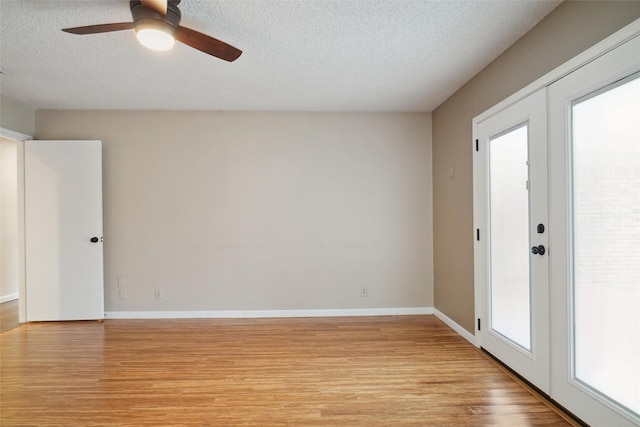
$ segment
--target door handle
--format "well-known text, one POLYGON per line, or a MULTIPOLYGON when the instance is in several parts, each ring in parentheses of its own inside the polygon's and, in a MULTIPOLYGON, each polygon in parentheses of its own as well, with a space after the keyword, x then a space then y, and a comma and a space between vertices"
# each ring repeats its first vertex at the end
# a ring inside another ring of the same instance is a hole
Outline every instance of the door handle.
POLYGON ((540 246, 533 246, 531 249, 532 254, 537 255, 544 255, 546 251, 545 247, 542 245, 538 245, 540 246))
POLYGON ((89 240, 93 243, 95 243, 99 242, 100 239, 97 237, 93 237, 89 240))

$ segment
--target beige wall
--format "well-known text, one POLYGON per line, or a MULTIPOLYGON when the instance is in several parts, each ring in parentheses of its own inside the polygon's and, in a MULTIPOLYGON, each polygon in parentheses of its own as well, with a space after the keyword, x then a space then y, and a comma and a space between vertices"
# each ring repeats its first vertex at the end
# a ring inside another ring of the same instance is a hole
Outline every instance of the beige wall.
POLYGON ((0 97, 0 127, 24 134, 29 136, 33 136, 35 132, 35 114, 34 110, 16 101, 4 97, 0 97))
POLYGON ((17 142, 0 137, 0 301, 4 302, 14 298, 18 292, 18 251, 17 192, 17 142))
POLYGON ((36 115, 37 139, 99 139, 103 141, 105 285, 106 311, 179 310, 325 309, 433 307, 432 239, 431 114, 355 113, 247 113, 104 111, 37 111, 36 115), (128 299, 118 299, 117 277, 126 276, 128 299), (154 288, 163 288, 164 299, 154 299, 154 288), (368 287, 369 297, 360 297, 360 287, 368 287))
POLYGON ((568 1, 563 3, 528 33, 433 112, 434 247, 434 291, 435 307, 469 331, 474 331, 473 243, 472 192, 472 118, 479 114, 636 19, 640 17, 640 1, 604 2, 589 1, 585 2, 568 1), (454 179, 449 179, 447 172, 450 165, 455 167, 454 179))

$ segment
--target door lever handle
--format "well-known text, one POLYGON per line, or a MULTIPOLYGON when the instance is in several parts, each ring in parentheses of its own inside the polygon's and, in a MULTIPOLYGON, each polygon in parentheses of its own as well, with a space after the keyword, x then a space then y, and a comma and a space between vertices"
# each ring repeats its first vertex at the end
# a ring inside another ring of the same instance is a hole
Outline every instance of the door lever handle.
POLYGON ((93 237, 89 240, 93 243, 97 243, 99 240, 99 238, 97 237, 93 237))
POLYGON ((535 255, 544 255, 546 251, 545 247, 542 245, 538 245, 540 246, 533 246, 531 249, 531 253, 535 255))

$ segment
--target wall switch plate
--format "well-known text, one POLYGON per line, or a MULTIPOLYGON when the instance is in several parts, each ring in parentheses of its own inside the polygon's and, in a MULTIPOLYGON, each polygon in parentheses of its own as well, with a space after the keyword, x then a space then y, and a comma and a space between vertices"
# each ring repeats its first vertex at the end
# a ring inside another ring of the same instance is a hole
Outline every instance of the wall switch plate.
POLYGON ((128 295, 127 294, 127 289, 122 287, 120 288, 119 289, 119 298, 122 299, 127 299, 128 295))

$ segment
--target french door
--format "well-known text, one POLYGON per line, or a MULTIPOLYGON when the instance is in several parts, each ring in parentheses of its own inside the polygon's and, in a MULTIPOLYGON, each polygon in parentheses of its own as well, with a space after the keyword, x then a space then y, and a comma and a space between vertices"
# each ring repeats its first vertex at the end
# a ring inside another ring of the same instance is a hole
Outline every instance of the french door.
POLYGON ((476 183, 476 221, 484 225, 476 230, 477 255, 487 262, 475 264, 484 286, 484 296, 480 298, 483 314, 479 318, 479 345, 523 375, 545 393, 549 393, 549 367, 548 256, 546 252, 548 231, 547 203, 546 89, 541 90, 479 123, 476 134, 476 166, 482 170, 476 183))
POLYGON ((476 226, 476 292, 478 319, 477 343, 590 425, 624 427, 640 425, 640 37, 639 35, 534 93, 475 123, 476 149, 474 164, 474 218, 476 226))
POLYGON ((549 86, 550 214, 551 311, 552 391, 561 404, 594 426, 631 426, 640 424, 640 36, 628 42, 549 86))

